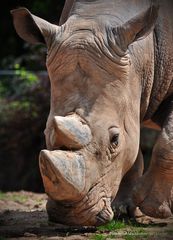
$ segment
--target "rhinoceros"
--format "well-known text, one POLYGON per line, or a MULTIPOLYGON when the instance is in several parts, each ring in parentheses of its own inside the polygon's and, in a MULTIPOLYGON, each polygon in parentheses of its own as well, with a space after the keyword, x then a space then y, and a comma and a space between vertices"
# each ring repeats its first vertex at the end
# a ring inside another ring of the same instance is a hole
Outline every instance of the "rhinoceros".
POLYGON ((172 215, 173 209, 173 83, 173 1, 169 0, 161 1, 142 0, 138 1, 132 0, 67 0, 58 26, 31 14, 26 8, 13 9, 12 14, 15 28, 20 37, 32 44, 42 43, 47 46, 47 58, 46 63, 51 85, 51 100, 50 111, 45 130, 45 134, 47 149, 40 152, 39 164, 45 190, 48 195, 47 209, 49 220, 70 225, 98 225, 103 224, 111 220, 119 206, 127 207, 128 211, 132 213, 137 206, 144 214, 154 217, 166 218, 172 215), (140 131, 141 127, 157 128, 160 132, 153 150, 151 162, 147 171, 143 174, 143 164, 142 153, 140 149, 140 131))

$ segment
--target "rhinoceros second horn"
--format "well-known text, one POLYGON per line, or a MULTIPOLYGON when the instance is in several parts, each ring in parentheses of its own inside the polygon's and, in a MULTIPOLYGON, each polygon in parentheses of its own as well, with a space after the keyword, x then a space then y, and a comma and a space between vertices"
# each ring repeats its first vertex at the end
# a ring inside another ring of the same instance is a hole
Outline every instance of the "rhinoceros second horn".
POLYGON ((54 119, 55 130, 53 135, 51 139, 53 145, 57 147, 65 147, 68 149, 79 149, 90 143, 92 136, 91 131, 87 124, 83 123, 82 122, 79 117, 75 116, 68 116, 64 117, 60 116, 55 116, 54 119), (59 141, 60 138, 60 143, 59 141))

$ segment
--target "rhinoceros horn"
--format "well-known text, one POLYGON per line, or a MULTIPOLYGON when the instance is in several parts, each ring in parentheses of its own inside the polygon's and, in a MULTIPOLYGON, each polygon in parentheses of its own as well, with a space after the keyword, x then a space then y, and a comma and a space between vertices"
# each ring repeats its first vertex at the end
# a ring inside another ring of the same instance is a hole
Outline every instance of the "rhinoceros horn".
POLYGON ((39 163, 45 189, 48 195, 53 199, 58 201, 60 200, 71 201, 79 199, 82 195, 85 188, 85 177, 86 171, 84 157, 77 152, 73 152, 57 150, 54 151, 42 150, 40 154, 39 163))
POLYGON ((67 148, 68 149, 79 149, 90 143, 92 136, 91 131, 88 125, 81 120, 79 116, 74 115, 70 115, 65 117, 59 116, 54 117, 54 130, 51 136, 51 145, 56 149, 63 146, 67 148))

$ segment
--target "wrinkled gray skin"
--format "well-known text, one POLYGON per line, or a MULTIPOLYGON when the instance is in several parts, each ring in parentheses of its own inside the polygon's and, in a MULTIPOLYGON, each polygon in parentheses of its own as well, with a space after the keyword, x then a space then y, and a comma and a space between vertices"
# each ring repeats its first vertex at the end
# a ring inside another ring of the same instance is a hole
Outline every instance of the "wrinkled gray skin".
POLYGON ((60 26, 53 25, 31 14, 27 9, 23 8, 12 11, 15 28, 19 35, 25 40, 31 43, 42 43, 46 44, 48 51, 46 63, 51 83, 51 106, 45 132, 47 149, 40 152, 40 168, 45 188, 49 198, 47 205, 47 209, 50 220, 75 225, 98 225, 110 221, 113 217, 113 208, 115 212, 123 206, 128 208, 132 214, 137 205, 147 215, 164 218, 170 216, 173 211, 173 107, 172 99, 173 80, 173 0, 159 1, 159 9, 157 4, 146 0, 137 1, 133 0, 96 0, 77 0, 71 1, 67 0, 60 21, 60 26), (142 154, 140 150, 140 126, 155 128, 159 130, 160 134, 153 151, 151 163, 147 172, 141 177, 143 170, 142 154))

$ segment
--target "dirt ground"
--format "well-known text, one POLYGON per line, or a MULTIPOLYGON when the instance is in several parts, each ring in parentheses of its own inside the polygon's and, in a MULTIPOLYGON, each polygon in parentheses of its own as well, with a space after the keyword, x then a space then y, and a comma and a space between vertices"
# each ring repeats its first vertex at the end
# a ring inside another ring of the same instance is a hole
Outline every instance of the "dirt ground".
POLYGON ((48 221, 47 215, 45 209, 46 202, 46 198, 47 198, 45 194, 38 194, 30 192, 21 191, 19 192, 12 192, 4 193, 0 192, 0 240, 7 239, 38 239, 61 240, 80 240, 89 239, 94 240, 117 239, 131 240, 134 239, 138 240, 143 239, 148 239, 155 240, 166 239, 173 240, 173 218, 168 219, 166 220, 152 219, 152 225, 150 220, 150 224, 144 222, 144 219, 140 218, 140 224, 136 225, 123 225, 123 228, 113 229, 109 227, 108 229, 100 229, 93 227, 71 227, 59 224, 56 224, 48 221))

